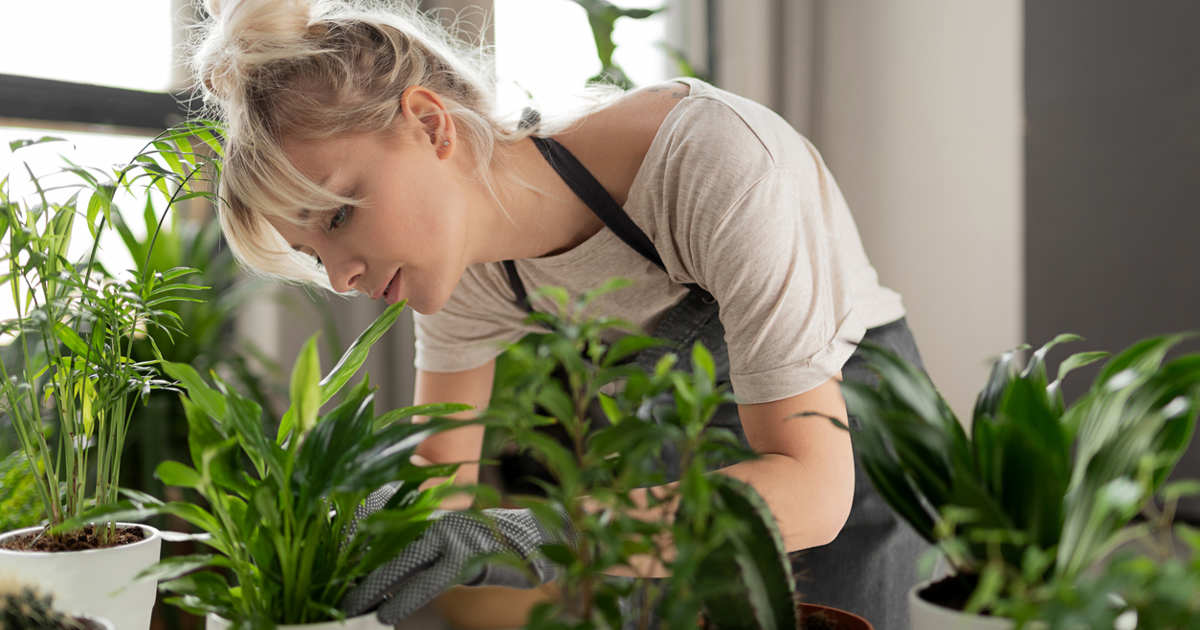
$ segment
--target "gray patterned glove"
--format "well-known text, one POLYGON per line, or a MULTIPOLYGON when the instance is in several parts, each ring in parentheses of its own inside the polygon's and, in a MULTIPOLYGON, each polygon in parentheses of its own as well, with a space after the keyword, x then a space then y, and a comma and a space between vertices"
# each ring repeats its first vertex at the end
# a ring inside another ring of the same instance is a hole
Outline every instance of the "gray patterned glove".
MULTIPOLYGON (((349 616, 359 615, 376 608, 378 621, 385 624, 395 624, 426 604, 446 589, 457 584, 472 586, 487 585, 530 588, 554 579, 558 568, 542 556, 538 549, 541 544, 563 542, 562 537, 544 529, 528 509, 487 509, 482 511, 490 525, 476 516, 457 511, 436 511, 429 526, 421 537, 400 554, 367 576, 365 580, 347 593, 340 606, 349 616), (526 572, 501 563, 489 563, 473 575, 463 575, 466 565, 474 556, 511 550, 527 561, 535 583, 526 572)), ((373 494, 356 513, 356 520, 382 507, 396 489, 385 487, 373 494)))

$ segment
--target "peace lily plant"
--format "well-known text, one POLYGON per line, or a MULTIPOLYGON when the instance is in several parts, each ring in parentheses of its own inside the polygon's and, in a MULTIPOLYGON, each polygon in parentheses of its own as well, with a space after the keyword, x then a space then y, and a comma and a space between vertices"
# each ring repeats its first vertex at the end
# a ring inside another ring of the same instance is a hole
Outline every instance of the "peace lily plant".
MULTIPOLYGON (((159 590, 172 595, 164 601, 194 614, 210 615, 210 627, 259 628, 342 620, 338 605, 349 588, 421 535, 433 511, 450 490, 450 480, 421 490, 423 481, 453 475, 457 465, 417 466, 409 461, 417 445, 431 434, 463 424, 437 416, 423 423, 400 422, 415 415, 438 416, 466 409, 465 405, 445 404, 408 407, 375 414, 372 389, 365 377, 324 415, 319 410, 345 387, 364 362, 371 346, 391 328, 405 303, 388 307, 356 340, 323 379, 314 335, 303 348, 292 371, 289 408, 279 420, 265 419, 260 405, 213 374, 211 383, 186 364, 166 363, 166 372, 180 382, 187 417, 190 464, 172 461, 161 462, 155 473, 166 485, 194 490, 206 501, 207 507, 185 502, 164 502, 140 492, 125 491, 127 500, 81 517, 138 520, 163 513, 177 516, 199 529, 210 553, 168 558, 141 573, 140 578, 162 580, 159 590), (356 518, 356 509, 373 491, 388 483, 400 484, 386 508, 363 519, 356 518)), ((378 627, 367 614, 367 627, 378 627)))
POLYGON ((1192 438, 1200 396, 1200 354, 1189 354, 1164 363, 1167 353, 1187 337, 1175 335, 1145 339, 1107 360, 1087 392, 1068 407, 1061 392, 1062 379, 1072 370, 1108 357, 1103 351, 1074 354, 1062 362, 1054 381, 1047 380, 1046 355, 1055 345, 1080 339, 1072 335, 1061 335, 1034 352, 1022 369, 1018 361, 1020 348, 1000 356, 976 402, 968 434, 923 371, 884 349, 864 344, 860 350, 881 379, 877 388, 849 382, 841 386, 849 409, 863 420, 854 437, 866 471, 889 505, 923 537, 938 546, 950 565, 951 576, 936 583, 918 585, 910 599, 914 628, 930 627, 917 617, 928 614, 947 623, 998 627, 996 618, 1029 620, 1021 603, 1038 599, 1047 583, 1075 583, 1136 532, 1126 527, 1171 471, 1192 438), (991 616, 972 621, 957 611, 991 616))

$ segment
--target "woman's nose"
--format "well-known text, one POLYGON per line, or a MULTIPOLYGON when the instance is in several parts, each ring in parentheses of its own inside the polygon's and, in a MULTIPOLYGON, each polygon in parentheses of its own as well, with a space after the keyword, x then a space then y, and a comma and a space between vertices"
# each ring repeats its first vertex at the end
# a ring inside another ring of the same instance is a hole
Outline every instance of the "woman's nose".
POLYGON ((353 258, 345 258, 338 260, 329 260, 325 262, 326 269, 331 287, 338 292, 344 292, 360 288, 358 285, 364 277, 365 265, 353 258))

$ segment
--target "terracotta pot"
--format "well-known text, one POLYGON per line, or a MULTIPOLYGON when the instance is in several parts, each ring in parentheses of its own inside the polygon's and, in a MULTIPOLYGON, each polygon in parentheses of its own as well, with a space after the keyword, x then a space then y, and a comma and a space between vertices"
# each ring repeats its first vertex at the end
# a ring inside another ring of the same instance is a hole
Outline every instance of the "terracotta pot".
MULTIPOLYGON (((386 628, 393 628, 377 621, 374 612, 347 619, 343 621, 333 621, 299 624, 277 625, 277 630, 376 630, 386 628)), ((226 630, 231 627, 231 623, 222 617, 211 613, 206 616, 206 630, 226 630)))
MULTIPOLYGON (((152 580, 133 582, 134 575, 159 561, 162 539, 158 530, 147 525, 132 523, 117 523, 122 527, 135 527, 143 530, 144 538, 134 543, 110 548, 63 552, 35 552, 0 549, 0 573, 37 587, 43 592, 53 595, 56 608, 64 612, 104 619, 120 630, 145 630, 149 628, 158 584, 152 580)), ((1 534, 0 541, 41 529, 36 526, 1 534)))
POLYGON ((798 630, 873 630, 873 626, 867 620, 860 616, 841 609, 817 604, 799 603, 797 606, 798 630))

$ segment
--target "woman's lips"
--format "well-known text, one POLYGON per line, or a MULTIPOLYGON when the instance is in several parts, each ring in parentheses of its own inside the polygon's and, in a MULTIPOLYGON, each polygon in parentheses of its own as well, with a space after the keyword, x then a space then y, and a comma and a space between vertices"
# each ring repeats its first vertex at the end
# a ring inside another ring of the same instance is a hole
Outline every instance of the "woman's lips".
POLYGON ((388 304, 394 304, 399 301, 398 290, 402 270, 398 269, 383 292, 383 297, 388 304))

